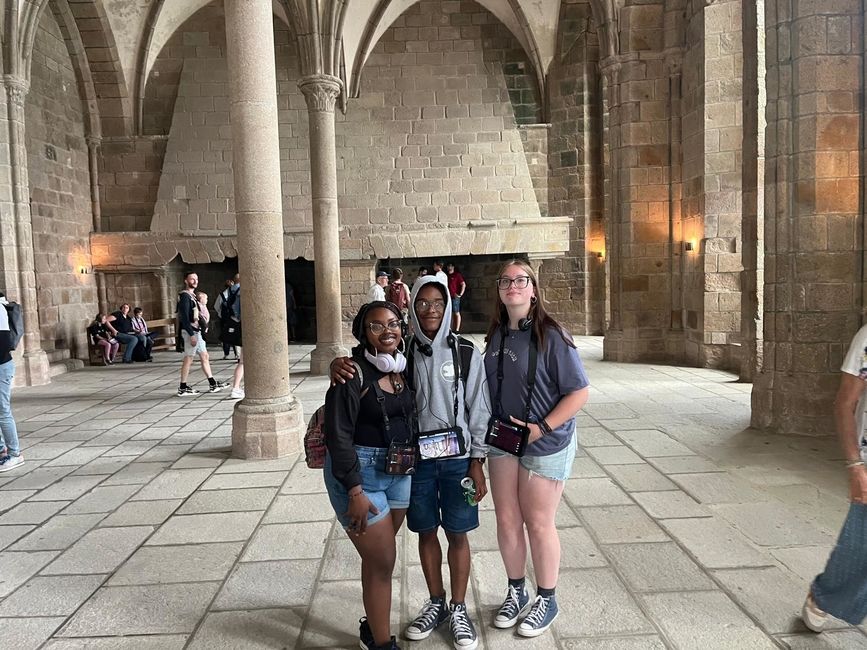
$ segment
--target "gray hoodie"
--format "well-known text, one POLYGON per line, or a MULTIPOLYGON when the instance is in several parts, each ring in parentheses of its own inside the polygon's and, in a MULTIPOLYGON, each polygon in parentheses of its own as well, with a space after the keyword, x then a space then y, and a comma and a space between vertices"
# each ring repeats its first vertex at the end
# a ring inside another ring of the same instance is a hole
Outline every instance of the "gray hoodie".
MULTIPOLYGON (((448 342, 451 319, 451 301, 447 291, 441 291, 446 304, 441 325, 433 340, 429 338, 422 332, 415 309, 415 299, 422 288, 432 283, 442 286, 436 276, 425 276, 417 280, 412 289, 409 313, 414 335, 420 343, 431 346, 432 356, 427 356, 412 342, 413 348, 407 350, 407 355, 412 354, 414 365, 414 384, 420 432, 446 428, 455 425, 454 408, 454 379, 455 373, 452 350, 448 342)), ((474 347, 466 387, 460 382, 457 393, 458 397, 457 425, 463 430, 466 447, 471 457, 486 457, 487 448, 484 441, 491 414, 490 398, 481 353, 474 347), (471 419, 467 423, 467 410, 471 419), (465 394, 468 408, 465 408, 465 394)))

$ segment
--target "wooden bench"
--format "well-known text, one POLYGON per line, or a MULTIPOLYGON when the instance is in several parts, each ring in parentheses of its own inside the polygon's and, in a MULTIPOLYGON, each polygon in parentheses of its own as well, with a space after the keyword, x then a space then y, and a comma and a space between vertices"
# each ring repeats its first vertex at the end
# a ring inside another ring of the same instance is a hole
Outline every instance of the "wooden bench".
MULTIPOLYGON (((153 338, 154 342, 152 350, 156 351, 161 350, 175 350, 176 322, 176 318, 166 318, 164 319, 153 319, 147 321, 148 331, 154 334, 153 338)), ((101 349, 91 338, 90 334, 87 334, 89 360, 90 365, 101 365, 103 361, 101 349)), ((125 345, 121 343, 118 353, 119 358, 123 353, 125 345)))

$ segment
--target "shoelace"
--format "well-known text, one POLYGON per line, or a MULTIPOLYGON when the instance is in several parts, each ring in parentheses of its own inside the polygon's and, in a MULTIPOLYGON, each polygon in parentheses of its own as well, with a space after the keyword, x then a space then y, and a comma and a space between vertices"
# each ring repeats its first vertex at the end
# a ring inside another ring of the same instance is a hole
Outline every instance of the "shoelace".
POLYGON ((473 632, 465 607, 455 607, 451 612, 451 625, 453 634, 457 639, 466 638, 473 638, 474 636, 473 632))
POLYGON ((508 588, 506 600, 500 610, 500 614, 510 619, 516 617, 520 609, 520 594, 517 588, 513 585, 509 585, 508 588))
POLYGON ((525 624, 535 628, 540 626, 546 617, 549 603, 548 599, 541 596, 537 596, 530 612, 524 621, 525 624))
POLYGON ((419 615, 416 619, 415 626, 420 629, 425 629, 433 625, 437 618, 442 607, 442 604, 428 599, 422 609, 419 615))

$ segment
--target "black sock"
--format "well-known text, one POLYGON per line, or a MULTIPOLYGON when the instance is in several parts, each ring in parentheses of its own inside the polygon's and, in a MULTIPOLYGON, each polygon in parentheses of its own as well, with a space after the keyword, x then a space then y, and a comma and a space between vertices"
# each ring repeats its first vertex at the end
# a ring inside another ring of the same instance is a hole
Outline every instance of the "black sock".
POLYGON ((185 382, 181 382, 179 385, 179 389, 185 389, 188 387, 186 383, 185 382))
POLYGON ((537 594, 545 598, 549 598, 554 597, 555 593, 555 588, 545 589, 547 588, 537 587, 537 594))
POLYGON ((520 591, 524 590, 525 584, 525 577, 522 577, 518 579, 508 579, 508 585, 514 587, 520 591))
POLYGON ((216 381, 213 377, 208 377, 208 381, 211 386, 212 386, 216 385, 217 382, 216 381))

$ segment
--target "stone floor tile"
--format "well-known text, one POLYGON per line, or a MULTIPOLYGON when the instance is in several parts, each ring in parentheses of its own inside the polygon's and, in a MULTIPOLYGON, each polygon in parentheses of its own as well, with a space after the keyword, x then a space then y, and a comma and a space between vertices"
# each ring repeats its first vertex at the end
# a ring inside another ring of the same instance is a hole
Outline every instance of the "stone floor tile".
POLYGON ((4 551, 2 555, 2 563, 3 569, 0 573, 0 598, 7 596, 24 583, 58 555, 57 551, 27 552, 20 552, 4 551))
POLYGON ((663 519, 659 523, 675 538, 706 568, 728 568, 754 566, 767 566, 773 563, 771 559, 753 546, 748 540, 726 523, 715 518, 663 519))
POLYGON ((629 496, 618 487, 608 478, 582 478, 567 480, 564 490, 564 497, 575 508, 593 506, 626 505, 633 503, 629 496))
POLYGON ((621 444, 616 446, 591 447, 586 450, 589 456, 602 466, 613 465, 639 464, 645 462, 629 448, 621 444))
POLYGON ((45 460, 54 459, 78 447, 77 441, 67 441, 65 442, 40 442, 34 445, 26 445, 22 442, 22 446, 28 458, 45 460))
MULTIPOLYGON (((128 440, 119 444, 109 451, 104 453, 104 457, 124 456, 135 455, 140 456, 144 463, 143 455, 156 445, 158 441, 146 440, 128 440)), ((161 459, 147 459, 150 460, 163 460, 161 459)), ((102 437, 94 440, 99 441, 102 437)))
POLYGON ((265 488, 230 489, 201 491, 194 492, 177 513, 182 515, 224 512, 238 512, 263 511, 268 508, 277 492, 277 487, 265 488))
POLYGON ((685 518, 691 518, 707 516, 712 516, 712 511, 705 506, 698 503, 687 494, 681 491, 665 491, 661 492, 645 492, 635 493, 631 495, 645 510, 650 516, 656 519, 685 518))
MULTIPOLYGON (((4 491, 9 490, 40 490, 49 486, 72 472, 76 468, 72 467, 54 467, 50 468, 42 467, 37 467, 7 484, 3 486, 4 491)), ((27 461, 23 467, 26 469, 31 465, 31 460, 27 458, 27 461)))
POLYGON ((653 429, 641 430, 615 431, 615 435, 626 443, 642 456, 646 458, 672 456, 686 456, 693 453, 691 449, 661 431, 653 429))
POLYGON ((108 637, 95 637, 75 639, 55 639, 43 646, 43 650, 182 650, 188 640, 188 635, 150 635, 146 636, 108 637))
POLYGON ((809 631, 798 635, 780 635, 775 638, 790 650, 867 650, 867 636, 856 630, 845 630, 843 631, 828 631, 818 635, 809 631))
POLYGON ((657 542, 670 541, 665 532, 636 505, 625 505, 588 508, 580 508, 580 516, 601 544, 611 544, 641 542, 657 542))
POLYGON ((748 648, 752 650, 772 650, 777 647, 724 593, 717 591, 700 592, 647 594, 640 596, 649 615, 661 628, 678 649, 701 648, 705 650, 731 650, 735 648, 748 648))
POLYGON ((203 615, 221 583, 207 583, 111 587, 103 587, 81 607, 56 636, 62 637, 106 636, 191 633, 203 615))
POLYGON ((809 584, 817 575, 823 571, 834 545, 827 545, 769 549, 767 550, 780 564, 802 580, 805 584, 809 584))
POLYGON ((579 445, 584 448, 603 446, 613 446, 621 444, 620 440, 614 436, 604 428, 598 426, 582 427, 577 424, 576 429, 579 445))
POLYGON ((228 433, 226 436, 217 437, 213 435, 205 438, 191 449, 189 453, 231 453, 232 447, 231 437, 228 433))
POLYGON ((103 486, 114 485, 134 484, 141 485, 148 483, 156 477, 168 467, 169 463, 165 462, 161 463, 145 463, 136 461, 128 464, 102 483, 103 486))
POLYGON ((54 517, 12 546, 10 550, 24 551, 45 550, 64 550, 77 541, 90 530, 97 525, 104 515, 100 514, 87 514, 85 515, 61 515, 54 517))
POLYGON ((582 457, 576 456, 574 461, 570 478, 575 479, 606 478, 608 476, 601 466, 589 457, 582 457))
POLYGON ((112 475, 120 470, 137 457, 128 456, 126 457, 117 457, 105 458, 99 457, 76 469, 72 474, 76 476, 81 475, 112 475))
POLYGON ((650 623, 611 569, 597 569, 575 570, 561 572, 557 587, 558 601, 568 605, 569 616, 560 616, 556 624, 558 635, 565 638, 580 636, 619 635, 654 631, 650 623))
POLYGON ((678 486, 676 485, 650 465, 642 461, 640 464, 619 465, 606 465, 605 469, 623 489, 631 493, 638 492, 673 490, 678 490, 678 486))
POLYGON ((84 475, 82 476, 67 476, 58 482, 30 497, 30 501, 49 501, 74 500, 88 492, 104 480, 105 477, 100 475, 84 475))
POLYGON ((2 514, 2 521, 4 525, 21 524, 41 524, 56 514, 68 505, 70 501, 40 501, 38 502, 28 501, 20 503, 10 510, 2 514))
POLYGON ((77 447, 45 463, 45 467, 72 465, 79 466, 84 465, 92 461, 111 449, 111 447, 77 447))
MULTIPOLYGON (((321 469, 309 469, 303 462, 299 462, 290 472, 281 489, 280 494, 319 493, 324 490, 323 474, 321 469)), ((225 469, 225 465, 219 469, 221 470, 225 469)))
MULTIPOLYGON (((320 562, 319 558, 311 560, 285 560, 241 563, 237 565, 222 588, 213 605, 211 610, 239 610, 302 606, 307 606, 310 602, 314 589, 314 585, 320 562)), ((344 603, 340 609, 344 609, 348 603, 344 603)))
POLYGON ((134 496, 131 500, 145 500, 187 498, 203 483, 213 471, 209 469, 195 469, 191 470, 168 470, 164 471, 134 496))
POLYGON ((325 543, 331 529, 331 522, 315 522, 308 523, 261 525, 254 535, 242 557, 242 561, 322 558, 325 543))
POLYGON ((63 515, 70 514, 107 513, 116 509, 140 489, 139 485, 118 485, 114 486, 97 487, 75 501, 63 511, 63 515))
POLYGON ((191 582, 221 581, 227 576, 241 551, 243 544, 239 542, 229 543, 201 544, 178 546, 155 546, 139 548, 115 573, 107 582, 108 586, 180 583, 191 582))
POLYGON ((2 494, 2 502, 0 502, 0 512, 1 512, 11 509, 19 503, 36 494, 36 490, 4 490, 2 494))
POLYGON ((236 488, 271 487, 280 487, 288 474, 287 472, 276 472, 238 473, 224 474, 214 475, 203 484, 200 489, 205 490, 224 490, 236 488))
MULTIPOLYGON (((356 579, 345 582, 329 582, 318 585, 306 618, 306 624, 296 648, 358 648, 358 620, 364 613, 362 605, 360 580, 356 579), (333 612, 341 612, 341 616, 335 616, 333 612)), ((404 623, 396 609, 393 599, 391 622, 392 634, 398 634, 404 623)), ((409 645, 402 639, 401 647, 409 645)))
POLYGON ((718 505, 710 506, 714 512, 726 520, 747 537, 760 546, 772 546, 776 547, 831 544, 835 537, 816 529, 807 522, 799 518, 779 502, 763 502, 746 504, 718 505))
POLYGON ((323 492, 319 494, 302 494, 290 496, 279 496, 273 503, 263 519, 263 523, 287 523, 305 521, 331 521, 334 517, 334 512, 327 494, 323 492))
POLYGON ((74 544, 43 571, 43 575, 112 573, 154 530, 152 526, 141 526, 139 527, 111 528, 102 528, 91 531, 74 544))
POLYGON ((148 541, 147 545, 160 545, 239 541, 245 541, 249 538, 262 516, 262 512, 250 513, 221 513, 181 516, 177 515, 170 517, 148 541))
POLYGON ((252 650, 295 647, 304 621, 303 610, 297 611, 290 609, 266 609, 253 611, 237 611, 215 612, 208 614, 188 647, 189 650, 227 650, 241 648, 252 650))
POLYGON ((753 503, 767 501, 767 496, 742 482, 738 482, 728 474, 720 473, 700 473, 696 474, 678 474, 670 477, 698 501, 705 504, 742 503, 753 503))
POLYGON ((165 440, 177 432, 181 427, 174 427, 152 426, 144 429, 134 435, 130 440, 151 440, 160 441, 165 440))
POLYGON ((41 646, 64 621, 64 617, 34 618, 14 617, 16 618, 0 618, 0 624, 3 630, 4 640, 14 640, 9 647, 18 650, 35 650, 41 646))
POLYGON ((638 636, 623 636, 611 638, 603 638, 595 639, 589 638, 561 640, 561 647, 571 650, 665 650, 667 645, 656 635, 640 635, 638 636))
POLYGON ((145 525, 160 526, 184 501, 180 499, 173 500, 143 501, 127 502, 101 522, 100 527, 112 527, 145 525))
POLYGON ((723 471, 722 468, 703 457, 695 455, 688 455, 686 456, 658 457, 646 459, 653 465, 663 473, 667 475, 673 474, 706 473, 706 472, 723 471))
POLYGON ((183 469, 213 468, 217 468, 225 461, 228 456, 223 454, 187 454, 172 465, 171 468, 176 470, 183 469))
MULTIPOLYGON (((33 525, 0 525, 0 551, 1 551, 15 542, 37 527, 33 525)), ((0 523, 2 523, 2 519, 0 519, 0 523)))
POLYGON ((607 566, 607 561, 586 530, 581 527, 558 529, 561 547, 561 569, 580 568, 594 568, 607 566))
POLYGON ((323 556, 322 569, 320 577, 320 581, 339 581, 357 579, 360 575, 361 563, 357 551, 352 543, 347 537, 335 539, 330 539, 323 556))
POLYGON ((193 442, 173 441, 171 437, 168 440, 152 448, 140 456, 141 462, 168 462, 173 463, 181 458, 191 450, 193 442))
POLYGON ((37 577, 33 578, 20 587, 2 603, 3 616, 25 617, 32 616, 69 616, 99 588, 105 578, 103 574, 88 576, 63 576, 37 577))
POLYGON ((640 543, 609 545, 604 547, 604 552, 617 568, 632 590, 638 592, 663 591, 711 590, 717 588, 713 582, 689 556, 674 543, 640 543))
MULTIPOLYGON (((267 460, 263 460, 247 461, 235 458, 229 458, 220 467, 217 471, 218 474, 231 473, 271 472, 286 472, 291 470, 298 464, 298 460, 296 456, 289 456, 289 457, 267 460)), ((321 470, 310 470, 305 466, 302 468, 312 473, 318 473, 321 479, 321 470)), ((304 466, 303 462, 299 464, 304 466)))

